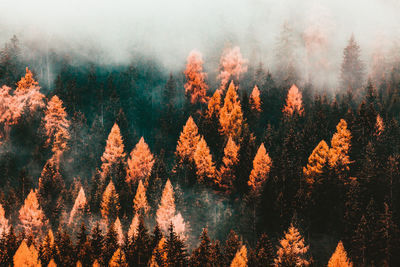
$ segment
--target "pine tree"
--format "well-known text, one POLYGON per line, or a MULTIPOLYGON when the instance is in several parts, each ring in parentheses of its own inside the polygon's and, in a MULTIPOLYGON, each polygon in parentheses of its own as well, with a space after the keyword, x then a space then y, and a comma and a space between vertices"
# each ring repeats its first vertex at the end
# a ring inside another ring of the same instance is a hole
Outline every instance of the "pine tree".
POLYGON ((194 160, 196 165, 196 169, 197 179, 198 183, 209 184, 215 184, 215 180, 216 172, 214 164, 212 160, 212 156, 206 142, 202 136, 200 140, 198 143, 196 150, 194 154, 194 160))
POLYGON ((177 158, 177 162, 180 164, 187 162, 193 162, 194 160, 194 154, 197 148, 197 145, 200 140, 200 136, 198 134, 198 129, 192 118, 193 117, 189 117, 180 135, 176 149, 176 150, 175 154, 177 158))
POLYGON ((56 252, 55 249, 55 242, 53 233, 51 229, 48 232, 48 233, 44 238, 40 246, 39 253, 39 257, 41 261, 41 262, 45 267, 54 257, 56 252))
POLYGON ((115 187, 112 181, 110 181, 103 194, 101 205, 101 213, 103 218, 109 221, 113 221, 117 218, 120 208, 119 200, 119 196, 115 189, 115 187))
POLYGON ((235 174, 235 168, 239 160, 238 158, 239 146, 235 143, 231 137, 229 137, 224 150, 224 156, 222 160, 222 165, 220 169, 220 181, 219 181, 221 185, 222 186, 226 188, 230 191, 232 191, 234 183, 236 179, 235 174))
POLYGON ((117 216, 117 218, 114 223, 114 228, 117 234, 117 243, 119 247, 121 247, 123 246, 125 242, 124 241, 124 236, 122 226, 119 218, 117 216))
POLYGON ((47 145, 51 146, 52 151, 57 155, 57 159, 61 153, 67 149, 67 144, 70 138, 69 130, 68 129, 70 126, 70 122, 67 118, 67 114, 63 105, 62 99, 61 101, 55 94, 47 104, 47 109, 45 112, 44 123, 44 127, 46 131, 47 140, 46 141, 47 145))
POLYGON ((38 253, 34 246, 32 244, 29 248, 25 241, 26 240, 23 240, 20 245, 13 258, 14 266, 29 266, 36 267, 42 266, 38 257, 38 253))
POLYGON ((245 245, 241 245, 243 246, 237 252, 235 256, 230 265, 232 267, 247 267, 247 249, 245 245))
POLYGON ((112 173, 117 165, 120 161, 124 161, 125 156, 123 140, 118 125, 115 123, 112 128, 107 140, 105 150, 101 158, 102 163, 101 168, 101 176, 104 182, 108 182, 107 177, 112 177, 114 173, 112 173))
POLYGON ((37 81, 33 78, 33 74, 27 67, 25 77, 21 77, 20 81, 17 83, 17 87, 14 93, 18 103, 24 107, 24 109, 28 109, 31 113, 45 106, 44 101, 45 96, 40 93, 40 88, 37 81))
POLYGON ((339 241, 339 242, 334 253, 332 255, 328 263, 328 267, 352 267, 353 265, 351 261, 347 258, 347 254, 345 250, 341 241, 339 241))
POLYGON ((156 213, 156 219, 157 223, 164 234, 168 233, 168 228, 172 220, 175 215, 175 201, 173 188, 171 183, 169 179, 168 179, 165 185, 162 195, 161 201, 159 205, 159 207, 156 213))
POLYGON ((280 245, 277 252, 277 256, 274 260, 276 266, 309 266, 310 262, 305 255, 310 247, 305 246, 304 238, 300 234, 298 230, 291 224, 288 230, 284 235, 284 238, 279 241, 280 245))
POLYGON ((36 191, 31 190, 26 199, 25 200, 24 204, 19 211, 19 217, 21 224, 24 229, 26 233, 33 234, 35 237, 39 234, 42 228, 46 223, 44 214, 42 210, 40 209, 39 204, 37 199, 37 195, 36 191))
POLYGON ((262 143, 259 148, 255 157, 254 156, 253 164, 253 168, 250 174, 248 184, 253 191, 254 192, 259 193, 268 177, 272 164, 272 163, 271 159, 266 151, 266 150, 263 143, 262 143))
POLYGON ((114 253, 118 248, 118 235, 115 229, 114 223, 112 223, 108 229, 106 234, 104 238, 102 253, 102 262, 104 266, 108 264, 114 253))
POLYGON ((250 255, 248 265, 251 266, 258 267, 262 267, 273 266, 274 260, 274 251, 271 243, 267 235, 268 234, 263 233, 258 240, 255 248, 251 254, 250 255))
POLYGON ((233 80, 229 86, 229 87, 224 100, 224 104, 220 111, 220 115, 219 120, 221 128, 220 131, 227 137, 231 136, 236 142, 238 140, 241 134, 242 129, 243 115, 241 108, 240 102, 237 95, 235 86, 233 80))
POLYGON ((231 264, 231 263, 235 256, 237 252, 240 248, 241 244, 237 235, 233 230, 231 230, 227 238, 224 249, 225 263, 226 266, 231 264))
POLYGON ((293 84, 289 90, 287 95, 286 102, 286 103, 282 111, 283 111, 284 115, 289 117, 293 116, 294 113, 299 115, 303 115, 304 110, 303 108, 302 99, 302 95, 301 93, 295 84, 293 84))
POLYGON ((207 103, 207 98, 206 94, 208 89, 208 85, 206 84, 205 80, 207 76, 203 71, 203 62, 202 55, 198 51, 194 50, 190 52, 190 53, 187 59, 186 69, 185 69, 184 73, 186 80, 186 82, 184 86, 186 95, 190 96, 191 103, 194 104, 198 102, 203 103, 207 103))
POLYGON ((257 86, 258 85, 255 85, 250 96, 250 105, 251 109, 257 112, 261 112, 261 105, 260 92, 257 86))
POLYGON ((140 218, 139 223, 137 229, 137 234, 134 239, 129 242, 127 248, 127 257, 128 263, 132 266, 147 266, 146 264, 148 263, 151 256, 152 249, 151 246, 151 240, 142 218, 140 218))
POLYGON ((104 238, 98 222, 93 228, 91 232, 89 241, 91 253, 92 253, 92 258, 95 259, 100 259, 102 256, 102 250, 104 243, 104 238))
POLYGON ((336 127, 337 131, 333 136, 331 142, 331 147, 329 151, 329 163, 330 167, 338 170, 345 169, 349 169, 348 165, 350 164, 349 151, 351 145, 350 140, 351 142, 351 134, 347 127, 347 122, 342 118, 336 127))
POLYGON ((156 245, 154 249, 151 257, 149 266, 151 267, 162 266, 166 266, 167 262, 168 256, 166 248, 166 241, 165 237, 161 237, 161 238, 157 244, 156 245))
POLYGON ((146 189, 143 185, 142 180, 140 180, 138 185, 135 197, 133 201, 133 208, 135 212, 135 213, 146 214, 147 214, 150 208, 147 202, 146 193, 146 189))
POLYGON ((86 228, 85 223, 81 223, 80 229, 76 236, 77 240, 77 243, 75 249, 77 257, 80 263, 84 266, 88 266, 91 264, 92 260, 92 252, 90 244, 87 233, 87 229, 86 228))
POLYGON ((341 67, 341 84, 343 88, 352 92, 356 90, 361 88, 364 76, 364 65, 360 58, 360 48, 355 40, 354 35, 352 35, 346 47, 343 52, 343 59, 341 67))
POLYGON ((71 266, 75 265, 77 260, 76 257, 74 247, 70 237, 67 232, 60 230, 56 237, 56 262, 58 266, 71 266))
POLYGON ((323 173, 326 168, 327 163, 329 154, 329 148, 325 141, 323 140, 322 140, 313 151, 311 155, 309 156, 308 160, 307 167, 303 167, 303 173, 306 179, 306 181, 309 185, 313 185, 316 181, 316 179, 319 175, 323 173))
POLYGON ((145 142, 143 136, 139 141, 131 152, 129 157, 127 161, 128 168, 127 169, 127 182, 131 182, 137 184, 140 180, 144 180, 143 181, 147 188, 149 178, 151 174, 152 168, 154 163, 154 159, 152 154, 149 149, 148 145, 145 142))
POLYGON ((171 223, 169 226, 166 244, 167 258, 167 266, 176 266, 174 267, 183 266, 187 266, 187 254, 183 240, 174 232, 173 224, 171 223))
POLYGON ((214 259, 212 257, 212 250, 210 238, 208 236, 208 232, 207 228, 204 228, 200 237, 200 241, 199 248, 198 246, 195 250, 194 249, 190 258, 189 265, 193 267, 200 267, 204 266, 206 267, 213 266, 214 259))
POLYGON ((221 80, 220 89, 222 93, 226 88, 226 86, 231 79, 235 79, 235 81, 239 81, 239 76, 247 71, 248 67, 247 64, 247 60, 243 58, 239 47, 235 46, 237 47, 232 47, 234 48, 229 47, 224 50, 222 55, 220 59, 220 72, 217 78, 221 80))
POLYGON ((0 239, 5 237, 8 233, 10 226, 9 228, 8 220, 5 216, 5 212, 2 205, 0 203, 0 239))
POLYGON ((128 267, 128 265, 125 256, 124 252, 120 249, 122 248, 118 248, 113 255, 108 265, 108 266, 113 267, 128 267))
POLYGON ((132 223, 131 221, 130 227, 128 231, 128 241, 133 242, 135 239, 136 238, 139 224, 139 214, 137 213, 136 212, 133 218, 132 219, 132 223))

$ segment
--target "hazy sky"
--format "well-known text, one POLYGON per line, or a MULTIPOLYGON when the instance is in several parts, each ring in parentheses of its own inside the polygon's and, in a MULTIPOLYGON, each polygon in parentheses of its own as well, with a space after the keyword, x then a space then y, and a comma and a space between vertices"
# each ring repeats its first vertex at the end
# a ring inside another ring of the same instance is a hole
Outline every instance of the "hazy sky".
POLYGON ((0 18, 0 37, 3 41, 9 39, 14 32, 22 39, 48 45, 56 49, 73 49, 85 55, 93 46, 103 51, 102 59, 124 62, 128 59, 131 51, 138 51, 159 57, 164 63, 173 66, 181 66, 191 49, 196 48, 206 54, 219 49, 228 41, 240 45, 245 57, 261 59, 268 65, 281 26, 284 21, 291 21, 298 31, 303 31, 306 24, 319 23, 319 20, 330 27, 329 32, 333 50, 339 52, 344 46, 353 31, 365 54, 379 41, 387 39, 391 40, 400 36, 399 0, 327 0, 323 1, 299 0, 250 0, 246 1, 224 0, 156 0, 127 1, 119 0, 25 0, 1 0, 0 7, 2 14, 0 18))

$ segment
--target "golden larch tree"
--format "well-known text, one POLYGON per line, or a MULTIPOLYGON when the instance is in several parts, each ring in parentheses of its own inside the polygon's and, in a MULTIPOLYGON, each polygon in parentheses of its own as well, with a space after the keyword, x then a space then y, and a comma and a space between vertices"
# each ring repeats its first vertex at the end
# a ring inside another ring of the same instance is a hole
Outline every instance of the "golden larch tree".
POLYGON ((248 261, 247 256, 247 249, 245 245, 242 245, 240 249, 237 252, 230 265, 230 267, 245 267, 249 266, 247 264, 248 261))
POLYGON ((194 154, 197 148, 197 145, 200 139, 197 126, 193 120, 191 116, 190 116, 187 121, 180 135, 176 149, 175 155, 176 155, 178 164, 179 163, 188 162, 193 162, 194 160, 194 154))
POLYGON ((74 205, 70 213, 69 222, 69 224, 72 224, 76 218, 77 217, 82 217, 87 215, 88 209, 88 205, 83 187, 81 186, 80 190, 75 200, 74 205))
POLYGON ((253 168, 250 174, 248 184, 253 192, 257 193, 261 190, 263 185, 267 179, 272 165, 272 161, 267 152, 266 151, 264 144, 262 143, 258 149, 258 150, 253 161, 253 168))
POLYGON ((221 186, 231 189, 233 185, 233 183, 235 179, 234 169, 239 160, 238 158, 239 146, 235 143, 231 137, 229 137, 228 141, 224 149, 224 155, 222 161, 222 165, 219 173, 221 186))
POLYGON ((232 48, 228 47, 229 48, 224 49, 223 53, 220 59, 220 72, 217 78, 221 80, 220 90, 223 92, 228 84, 229 80, 234 79, 239 80, 239 76, 247 71, 248 67, 247 64, 247 60, 243 58, 243 57, 238 46, 232 48))
POLYGON ((51 259, 47 267, 57 267, 56 263, 55 263, 54 259, 51 259))
POLYGON ((164 234, 168 234, 168 229, 172 220, 175 215, 175 201, 173 188, 171 183, 169 179, 168 179, 163 190, 160 204, 158 209, 156 213, 156 220, 160 228, 163 232, 164 234))
POLYGON ((24 202, 24 204, 19 211, 19 218, 22 226, 25 230, 26 233, 32 233, 35 237, 41 231, 42 227, 46 224, 44 212, 40 209, 36 191, 31 190, 24 202))
POLYGON ((277 253, 277 257, 274 260, 274 266, 278 267, 281 266, 309 266, 310 264, 309 260, 306 257, 306 253, 308 252, 309 246, 306 246, 304 239, 300 234, 297 228, 296 228, 291 224, 287 232, 284 233, 284 237, 279 241, 279 245, 277 253))
POLYGON ((353 265, 349 258, 348 259, 347 254, 341 241, 339 241, 339 242, 334 253, 332 255, 328 263, 328 267, 352 267, 353 265))
POLYGON ((148 179, 151 174, 152 169, 154 162, 154 158, 148 146, 143 137, 139 141, 131 152, 128 158, 127 163, 128 167, 127 168, 127 182, 132 182, 136 185, 139 180, 142 180, 147 188, 148 179))
POLYGON ((255 85, 250 96, 250 98, 249 100, 251 109, 258 112, 261 112, 261 105, 260 92, 257 86, 258 85, 255 85))
POLYGON ((317 176, 323 173, 324 167, 328 166, 329 148, 327 144, 324 140, 322 140, 313 151, 311 155, 309 156, 308 160, 307 167, 303 167, 303 173, 306 179, 306 181, 309 185, 313 185, 317 176))
POLYGON ((194 154, 194 160, 196 165, 196 169, 197 179, 199 183, 211 184, 215 182, 214 179, 215 179, 216 171, 214 164, 212 160, 212 156, 210 152, 210 150, 203 136, 200 140, 198 143, 196 150, 194 154))
POLYGON ((221 128, 220 131, 227 137, 231 136, 236 142, 238 140, 241 134, 242 129, 243 115, 241 108, 240 102, 238 98, 235 85, 234 85, 233 80, 229 86, 229 87, 224 100, 224 104, 220 111, 220 115, 219 120, 221 128))
POLYGON ((15 253, 13 257, 14 266, 29 267, 41 267, 41 265, 36 248, 32 245, 28 247, 25 241, 26 240, 23 240, 15 253))
POLYGON ((119 217, 118 216, 114 223, 114 228, 117 235, 117 242, 118 246, 122 247, 124 244, 124 235, 121 222, 120 221, 119 217))
POLYGON ((149 267, 155 267, 162 266, 166 266, 168 258, 168 253, 166 245, 167 240, 166 240, 164 236, 162 236, 156 247, 153 250, 151 258, 149 262, 149 267))
POLYGON ((201 53, 193 49, 190 53, 187 59, 186 69, 185 69, 184 73, 186 80, 186 82, 184 86, 186 95, 190 96, 191 103, 194 104, 198 102, 205 103, 207 102, 207 98, 206 94, 207 92, 208 86, 205 81, 207 76, 205 72, 203 72, 203 61, 201 53))
POLYGON ((106 177, 109 173, 112 167, 119 162, 124 160, 125 157, 123 140, 120 132, 120 128, 118 126, 116 122, 112 128, 107 140, 105 150, 101 158, 102 164, 101 168, 102 174, 102 178, 106 177))
POLYGON ((146 214, 147 214, 150 208, 147 201, 146 193, 146 189, 143 184, 142 181, 143 180, 140 180, 137 188, 135 196, 133 202, 134 205, 133 206, 135 213, 146 214))
POLYGON ((105 190, 102 197, 101 208, 101 212, 103 219, 109 220, 111 219, 112 220, 116 218, 120 209, 119 198, 119 196, 112 181, 110 181, 105 190))
POLYGON ((138 213, 135 213, 134 218, 133 216, 132 221, 129 228, 128 233, 128 239, 132 242, 133 242, 137 235, 138 231, 139 221, 139 217, 138 213))
POLYGON ((351 139, 352 137, 350 132, 347 128, 347 122, 342 118, 336 127, 336 132, 333 136, 331 142, 331 147, 329 151, 329 164, 331 168, 338 170, 343 169, 347 170, 350 163, 349 152, 351 145, 351 139))
POLYGON ((283 111, 284 115, 290 117, 296 112, 299 115, 303 115, 304 111, 302 101, 302 95, 301 93, 295 84, 293 84, 289 90, 287 95, 286 102, 285 107, 284 105, 283 111))
POLYGON ((4 238, 8 233, 10 227, 8 223, 8 219, 5 216, 5 212, 2 205, 0 203, 0 240, 3 236, 4 238))
POLYGON ((28 109, 32 112, 36 110, 45 106, 44 101, 45 96, 40 92, 40 88, 37 81, 33 78, 33 74, 27 67, 25 77, 21 77, 20 81, 17 83, 17 87, 14 93, 18 103, 28 109))
POLYGON ((221 107, 221 96, 219 92, 219 90, 216 90, 213 95, 208 102, 207 112, 206 113, 206 117, 209 118, 215 117, 218 118, 221 107))
POLYGON ((108 266, 111 267, 128 267, 128 263, 127 263, 125 255, 121 248, 118 248, 114 253, 110 261, 108 266))
POLYGON ((62 99, 61 101, 55 94, 47 104, 47 108, 45 112, 45 116, 43 120, 46 133, 47 137, 46 144, 50 146, 53 152, 58 155, 67 149, 67 145, 70 135, 68 129, 70 126, 70 122, 67 118, 67 114, 63 105, 62 99))

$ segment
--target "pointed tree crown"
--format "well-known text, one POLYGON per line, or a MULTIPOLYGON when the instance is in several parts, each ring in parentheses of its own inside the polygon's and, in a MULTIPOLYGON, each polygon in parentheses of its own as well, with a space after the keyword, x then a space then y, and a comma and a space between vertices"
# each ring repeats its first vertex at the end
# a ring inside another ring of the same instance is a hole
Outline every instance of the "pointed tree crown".
POLYGON ((242 245, 240 249, 241 250, 238 250, 230 265, 230 267, 247 267, 247 249, 245 245, 242 245))
POLYGON ((322 140, 313 151, 311 155, 309 156, 308 160, 307 167, 303 167, 303 172, 306 178, 306 182, 311 185, 315 182, 315 177, 323 172, 323 170, 326 166, 328 161, 329 153, 329 148, 325 141, 323 140, 322 140))
POLYGON ((349 258, 348 260, 347 254, 345 250, 341 241, 339 241, 339 242, 334 253, 332 255, 328 263, 328 267, 352 267, 353 265, 352 263, 349 258))
POLYGON ((31 190, 24 202, 24 204, 19 211, 19 218, 22 225, 26 232, 29 233, 35 232, 39 231, 42 226, 44 225, 45 221, 44 212, 40 209, 36 191, 31 190))
POLYGON ((221 81, 220 91, 221 89, 223 92, 230 79, 234 79, 238 80, 241 74, 246 72, 248 68, 247 64, 247 60, 243 58, 243 57, 238 46, 232 48, 230 47, 226 48, 223 53, 220 59, 220 73, 218 77, 221 81))
POLYGON ((339 168, 343 168, 347 169, 350 162, 349 152, 351 145, 351 141, 350 143, 352 137, 350 132, 347 128, 347 122, 342 118, 336 127, 337 131, 333 136, 331 142, 331 147, 329 151, 329 165, 335 169, 339 168))
POLYGON ((101 158, 102 162, 102 164, 101 168, 103 175, 106 175, 109 171, 111 166, 112 166, 120 161, 124 159, 125 155, 124 150, 124 146, 122 137, 120 132, 120 128, 118 127, 117 123, 115 123, 112 128, 107 140, 105 150, 101 158))
POLYGON ((262 143, 259 148, 253 161, 253 168, 250 174, 248 184, 253 191, 254 192, 259 192, 262 188, 263 185, 268 177, 272 165, 272 161, 265 149, 264 144, 262 143))
POLYGON ((304 110, 303 109, 302 99, 302 95, 301 93, 295 84, 293 84, 289 90, 287 95, 286 102, 286 103, 283 109, 283 113, 287 116, 292 116, 295 112, 300 115, 303 115, 304 110))
POLYGON ((197 145, 200 139, 197 126, 193 120, 191 116, 190 116, 187 121, 180 135, 176 149, 175 153, 178 161, 178 163, 188 162, 192 162, 194 159, 194 154, 197 148, 197 145))
POLYGON ((173 188, 171 183, 169 179, 168 179, 163 190, 160 204, 158 209, 156 213, 156 220, 161 229, 164 233, 168 233, 168 229, 170 224, 172 220, 175 215, 175 201, 173 188))
POLYGON ((221 96, 219 92, 219 90, 216 90, 213 95, 208 102, 208 106, 206 116, 208 117, 206 118, 211 118, 214 116, 218 118, 221 107, 221 96))
POLYGON ((87 208, 87 202, 84 190, 82 186, 81 186, 80 190, 75 200, 75 202, 70 214, 69 223, 70 224, 72 223, 77 213, 84 213, 87 208))
POLYGON ((236 141, 240 136, 242 130, 243 114, 241 108, 240 102, 238 98, 235 85, 234 86, 233 80, 229 86, 229 87, 224 100, 224 104, 220 111, 220 115, 219 119, 221 128, 220 131, 226 136, 232 136, 236 141))
POLYGON ((147 201, 146 194, 146 189, 143 185, 142 180, 140 180, 138 185, 135 197, 133 201, 134 205, 134 211, 137 213, 147 214, 150 208, 147 201))
POLYGON ((207 76, 205 72, 203 72, 203 61, 201 53, 193 49, 190 53, 187 59, 186 69, 185 69, 184 73, 186 80, 186 82, 184 86, 186 94, 190 95, 190 99, 192 104, 199 102, 206 103, 207 99, 206 93, 207 93, 208 86, 205 81, 207 76))
POLYGON ((235 179, 234 174, 234 166, 238 163, 239 159, 238 160, 239 145, 236 145, 236 144, 230 136, 224 150, 224 156, 222 160, 222 165, 220 169, 220 183, 224 185, 224 186, 231 187, 233 186, 233 179, 235 179))
POLYGON ((200 141, 199 141, 194 155, 194 159, 196 166, 196 173, 198 178, 198 182, 201 183, 209 183, 211 179, 213 179, 215 175, 216 170, 214 164, 212 160, 212 156, 210 152, 210 150, 204 138, 205 137, 201 137, 200 141))
POLYGON ((132 182, 137 183, 138 181, 143 179, 147 186, 149 176, 151 175, 152 168, 154 164, 154 158, 152 153, 151 153, 149 148, 143 137, 142 137, 131 152, 129 157, 127 161, 128 166, 127 171, 127 182, 132 182))
POLYGON ((106 219, 113 219, 117 217, 120 207, 119 200, 119 196, 112 181, 110 181, 105 190, 102 197, 101 208, 101 213, 103 218, 106 219))
POLYGON ((250 105, 252 110, 259 112, 261 111, 261 105, 260 92, 257 86, 258 85, 255 85, 250 96, 250 105))

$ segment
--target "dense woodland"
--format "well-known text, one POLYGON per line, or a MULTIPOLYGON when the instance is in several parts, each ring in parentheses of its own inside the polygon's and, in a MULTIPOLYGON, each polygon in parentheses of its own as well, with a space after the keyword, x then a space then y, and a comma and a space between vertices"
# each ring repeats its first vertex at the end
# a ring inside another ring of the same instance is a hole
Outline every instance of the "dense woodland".
POLYGON ((81 59, 74 55, 36 51, 14 37, 1 48, 0 64, 0 266, 201 266, 400 266, 400 60, 385 60, 385 55, 377 56, 371 67, 361 60, 362 51, 353 35, 344 47, 338 85, 330 91, 323 85, 313 85, 313 77, 322 67, 317 65, 306 80, 301 77, 289 40, 290 32, 284 27, 276 49, 276 60, 273 70, 258 62, 250 62, 243 57, 238 47, 228 46, 222 52, 217 73, 207 75, 202 54, 193 50, 179 72, 170 72, 156 60, 136 55, 128 65, 107 65, 81 59))

